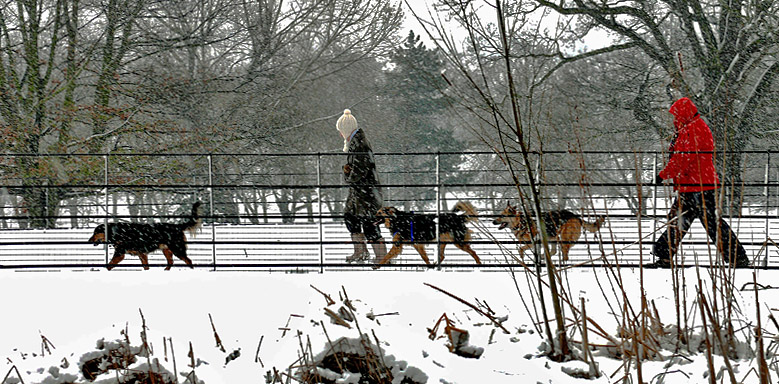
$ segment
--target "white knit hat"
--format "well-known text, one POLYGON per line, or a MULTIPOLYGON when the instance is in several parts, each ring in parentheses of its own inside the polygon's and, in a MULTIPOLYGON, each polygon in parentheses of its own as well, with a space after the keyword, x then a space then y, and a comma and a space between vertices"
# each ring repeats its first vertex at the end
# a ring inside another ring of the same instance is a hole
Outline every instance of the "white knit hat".
POLYGON ((341 134, 344 139, 344 144, 343 151, 348 152, 349 139, 351 134, 354 130, 358 129, 358 124, 355 118, 351 113, 350 109, 345 109, 342 116, 338 120, 336 124, 337 129, 341 134))

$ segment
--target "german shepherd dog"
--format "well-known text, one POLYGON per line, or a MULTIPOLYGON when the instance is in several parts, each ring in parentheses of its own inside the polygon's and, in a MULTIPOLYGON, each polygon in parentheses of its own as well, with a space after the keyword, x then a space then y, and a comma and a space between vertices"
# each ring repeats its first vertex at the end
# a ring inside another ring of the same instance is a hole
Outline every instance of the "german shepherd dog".
POLYGON ((186 237, 184 232, 188 231, 192 236, 200 227, 203 220, 199 218, 198 209, 201 203, 197 202, 193 204, 190 220, 180 224, 168 223, 143 224, 139 223, 109 223, 107 232, 104 224, 98 225, 88 241, 96 246, 107 241, 115 247, 115 252, 113 257, 106 267, 109 271, 124 259, 126 253, 138 255, 145 271, 149 269, 148 260, 148 254, 160 248, 167 260, 167 266, 164 270, 170 270, 173 263, 173 254, 192 268, 193 264, 187 253, 186 237))
MULTIPOLYGON (((582 228, 594 233, 599 230, 605 220, 605 216, 598 216, 594 223, 585 222, 579 215, 567 210, 556 210, 543 213, 543 218, 550 243, 552 256, 557 253, 557 242, 561 245, 563 260, 567 261, 569 252, 581 235, 582 228)), ((520 249, 520 256, 526 250, 532 247, 533 240, 538 238, 539 234, 534 217, 528 216, 518 211, 517 208, 508 203, 506 207, 492 223, 501 229, 509 227, 517 239, 524 244, 520 249)))
MULTIPOLYGON (((428 266, 432 266, 425 250, 424 243, 434 241, 436 237, 436 223, 434 214, 418 214, 399 211, 394 207, 383 207, 377 213, 377 218, 385 224, 392 234, 392 247, 385 257, 381 260, 375 268, 390 261, 401 253, 404 245, 411 244, 417 251, 428 266)), ((440 256, 439 263, 443 262, 445 248, 448 242, 471 255, 477 264, 481 264, 480 258, 469 245, 471 238, 471 232, 466 226, 467 222, 477 220, 478 214, 472 204, 460 201, 455 205, 450 213, 440 214, 439 244, 440 256)))

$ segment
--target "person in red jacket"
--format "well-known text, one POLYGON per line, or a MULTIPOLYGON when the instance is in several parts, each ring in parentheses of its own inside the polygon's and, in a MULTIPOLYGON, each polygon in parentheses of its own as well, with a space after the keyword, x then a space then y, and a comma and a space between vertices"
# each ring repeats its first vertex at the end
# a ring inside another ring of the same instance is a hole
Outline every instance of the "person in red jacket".
POLYGON ((724 261, 735 267, 749 267, 749 261, 745 250, 730 227, 722 218, 717 216, 715 191, 719 186, 719 178, 713 163, 715 146, 711 130, 700 116, 696 106, 689 98, 683 97, 674 102, 669 111, 673 115, 676 133, 669 149, 670 158, 666 166, 657 176, 655 181, 658 185, 664 180, 673 179, 674 189, 678 193, 669 212, 667 230, 654 242, 653 253, 656 258, 655 264, 659 267, 670 267, 672 258, 687 231, 695 218, 700 219, 710 237, 717 245, 717 249, 723 256, 724 261))

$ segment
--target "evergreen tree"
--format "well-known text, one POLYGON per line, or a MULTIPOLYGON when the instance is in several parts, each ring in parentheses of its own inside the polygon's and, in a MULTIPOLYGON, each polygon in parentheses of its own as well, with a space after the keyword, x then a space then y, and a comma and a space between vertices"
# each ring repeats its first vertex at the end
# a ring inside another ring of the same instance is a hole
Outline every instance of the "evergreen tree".
MULTIPOLYGON (((461 144, 455 139, 453 127, 447 123, 446 111, 448 107, 444 95, 447 84, 441 76, 444 65, 437 51, 425 47, 418 36, 411 30, 403 43, 392 54, 385 78, 386 82, 383 94, 384 104, 395 114, 395 126, 389 129, 392 138, 385 147, 394 152, 406 153, 425 153, 430 155, 408 156, 400 157, 391 162, 389 172, 398 174, 391 178, 391 184, 431 184, 435 182, 435 153, 440 152, 462 151, 461 144)), ((410 208, 412 202, 432 198, 434 188, 405 188, 402 194, 394 194, 390 197, 395 201, 404 200, 406 208, 410 208)), ((443 156, 440 162, 441 182, 451 181, 447 174, 461 163, 461 156, 443 156)))

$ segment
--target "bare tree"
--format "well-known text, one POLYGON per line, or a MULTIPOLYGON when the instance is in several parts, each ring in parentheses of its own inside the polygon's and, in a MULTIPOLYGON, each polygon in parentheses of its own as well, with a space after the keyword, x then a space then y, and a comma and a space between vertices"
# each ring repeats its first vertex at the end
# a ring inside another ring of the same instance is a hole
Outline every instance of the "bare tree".
MULTIPOLYGON (((717 2, 683 1, 550 1, 538 0, 537 6, 576 18, 578 28, 568 30, 574 36, 582 36, 596 28, 606 29, 614 35, 614 43, 603 50, 631 49, 648 57, 667 74, 669 82, 695 101, 711 123, 720 154, 724 154, 724 169, 726 174, 738 183, 742 169, 740 151, 744 150, 755 135, 763 133, 756 122, 776 98, 775 80, 779 72, 779 62, 776 55, 779 45, 779 34, 777 34, 779 1, 739 1, 717 2)), ((561 46, 557 53, 562 64, 593 56, 592 52, 577 55, 565 54, 561 46)))

